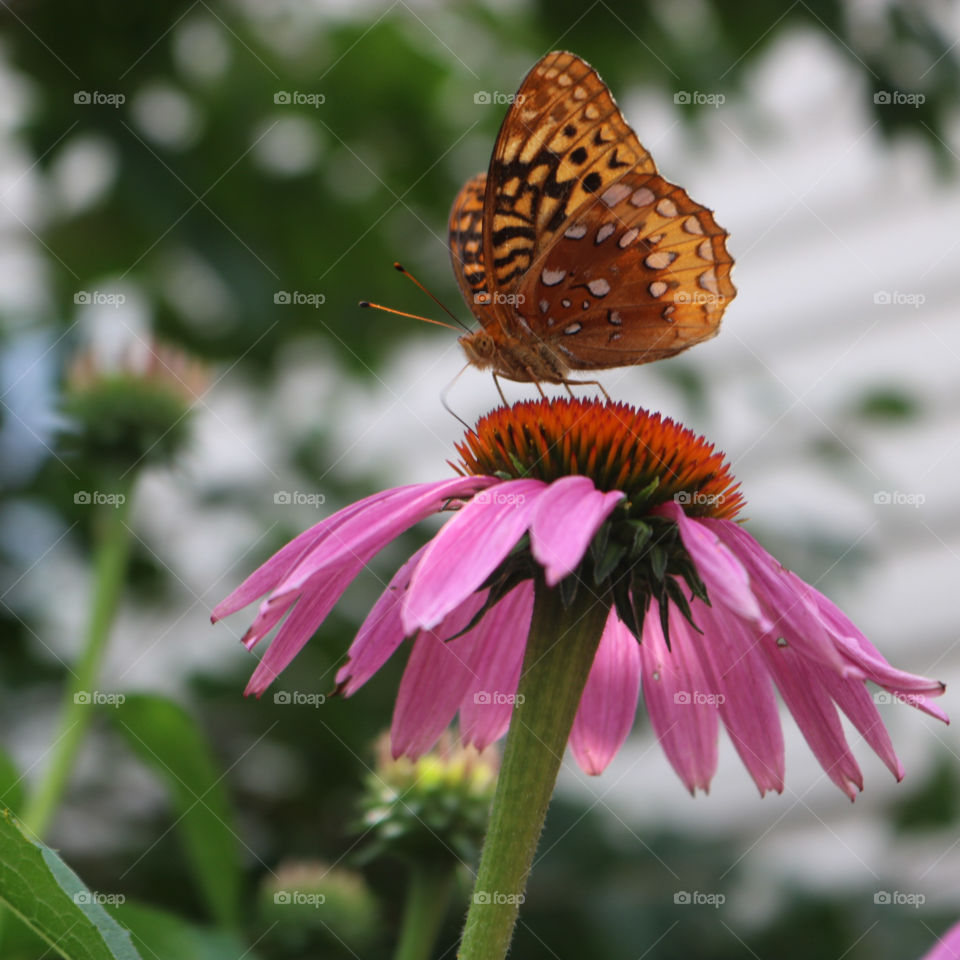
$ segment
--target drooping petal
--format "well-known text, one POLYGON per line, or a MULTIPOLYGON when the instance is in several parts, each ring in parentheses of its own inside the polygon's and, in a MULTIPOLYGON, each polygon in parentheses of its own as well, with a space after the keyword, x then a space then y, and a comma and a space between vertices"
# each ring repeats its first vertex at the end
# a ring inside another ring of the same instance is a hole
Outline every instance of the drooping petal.
POLYGON ((785 644, 780 644, 775 636, 768 634, 763 637, 760 646, 775 682, 786 704, 808 744, 829 777, 853 800, 863 785, 861 772, 850 750, 832 699, 821 684, 810 660, 792 649, 788 640, 785 644))
POLYGON ((642 666, 641 677, 645 703, 654 730, 669 761, 692 795, 698 787, 707 792, 717 765, 718 715, 716 705, 708 700, 710 691, 702 669, 690 645, 689 626, 682 617, 674 617, 672 605, 669 623, 671 648, 666 645, 656 604, 652 602, 644 619, 640 649, 642 666))
POLYGON ((611 609, 576 715, 569 742, 576 761, 584 772, 593 776, 601 774, 619 750, 631 730, 635 717, 640 688, 641 660, 640 645, 628 628, 620 621, 615 609, 611 609))
POLYGON ((732 552, 709 527, 696 519, 688 517, 679 504, 671 501, 658 507, 656 512, 673 519, 677 523, 681 539, 707 589, 711 602, 718 600, 741 617, 758 622, 765 620, 751 588, 750 578, 743 565, 732 552))
POLYGON ((356 561, 362 565, 387 544, 416 523, 438 511, 447 501, 497 483, 496 478, 479 476, 464 476, 433 483, 418 484, 394 489, 389 496, 377 501, 363 511, 354 513, 342 523, 331 529, 325 537, 300 558, 293 569, 276 585, 274 596, 299 593, 311 581, 342 565, 351 565, 356 561))
POLYGON ((315 545, 327 537, 330 531, 344 523, 352 516, 391 496, 395 490, 387 490, 372 495, 340 510, 306 530, 288 543, 245 579, 241 585, 215 607, 211 619, 215 622, 241 609, 273 589, 315 545))
POLYGON ((527 530, 535 502, 547 485, 540 480, 515 480, 501 483, 472 499, 432 540, 414 572, 401 612, 404 628, 409 634, 418 628, 431 629, 475 591, 497 567, 527 530))
POLYGON ((604 493, 597 490, 589 478, 581 476, 567 476, 551 483, 538 499, 532 513, 530 533, 532 555, 545 569, 546 584, 553 587, 576 568, 595 534, 625 495, 619 491, 604 493))
POLYGON ((836 605, 813 587, 796 577, 798 589, 803 591, 815 608, 828 632, 834 640, 841 654, 858 668, 864 677, 881 686, 899 698, 932 714, 948 723, 947 715, 937 708, 929 709, 925 697, 919 698, 913 694, 925 694, 929 696, 940 696, 946 689, 942 682, 925 677, 908 673, 891 666, 879 651, 836 605))
POLYGON ((782 792, 785 772, 784 740, 776 701, 769 673, 759 648, 759 640, 752 624, 737 617, 720 603, 709 607, 697 599, 691 602, 693 618, 705 632, 702 636, 691 633, 691 641, 697 648, 699 659, 711 688, 716 691, 719 715, 734 746, 762 795, 768 790, 782 792))
POLYGON ((400 607, 413 570, 426 548, 426 544, 410 557, 396 573, 365 619, 348 651, 347 662, 337 671, 336 682, 345 696, 350 696, 368 681, 392 655, 405 637, 400 617, 400 607))
POLYGON ((356 563, 336 571, 313 590, 299 598, 283 625, 257 666, 245 690, 245 695, 254 694, 259 697, 286 667, 312 636, 359 571, 360 564, 356 563))
POLYGON ((960 960, 960 923, 957 923, 939 938, 935 946, 920 959, 922 960, 960 960))
POLYGON ((753 591, 764 613, 771 622, 773 635, 781 635, 788 641, 793 652, 823 662, 842 675, 858 673, 839 653, 817 613, 803 591, 799 591, 789 572, 736 523, 728 520, 706 519, 701 521, 727 545, 746 569, 751 579, 753 591))
POLYGON ((393 756, 407 755, 415 759, 430 749, 453 718, 466 690, 476 676, 473 667, 473 649, 478 637, 476 628, 454 639, 450 639, 466 627, 483 605, 488 591, 482 591, 471 596, 456 610, 447 616, 436 630, 422 630, 414 642, 397 695, 391 728, 391 744, 393 756))
POLYGON ((862 681, 850 678, 842 678, 821 664, 811 664, 812 669, 829 695, 854 725, 874 751, 890 770, 898 781, 903 780, 904 770, 894 750, 888 733, 873 699, 862 681))
POLYGON ((509 726, 528 636, 533 608, 533 582, 528 580, 522 582, 485 615, 477 627, 478 641, 473 650, 474 679, 468 687, 460 708, 459 722, 461 739, 464 744, 471 744, 481 750, 501 737, 509 726))

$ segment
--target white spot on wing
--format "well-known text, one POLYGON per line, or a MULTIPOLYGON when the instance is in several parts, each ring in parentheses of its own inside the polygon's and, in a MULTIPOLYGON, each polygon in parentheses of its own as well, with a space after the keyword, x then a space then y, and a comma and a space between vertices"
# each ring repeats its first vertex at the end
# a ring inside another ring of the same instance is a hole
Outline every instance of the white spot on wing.
POLYGON ((614 310, 609 312, 608 317, 608 321, 612 324, 618 326, 622 325, 622 317, 619 311, 614 310))
POLYGON ((572 335, 578 333, 582 328, 582 324, 578 322, 574 322, 565 327, 563 331, 565 335, 572 335))
POLYGON ((635 228, 626 231, 620 238, 618 242, 618 246, 623 249, 630 245, 635 240, 639 233, 639 229, 635 228))
POLYGON ((542 299, 539 303, 539 308, 541 313, 545 313, 548 311, 550 304, 548 300, 542 299))
POLYGON ((666 282, 657 280, 651 283, 648 288, 650 295, 655 298, 658 298, 664 294, 668 288, 668 284, 666 282))
POLYGON ((628 185, 621 183, 617 183, 608 188, 601 196, 600 198, 607 206, 611 207, 619 203, 623 200, 631 193, 631 189, 628 185))
POLYGON ((587 286, 590 292, 597 297, 602 297, 608 294, 611 288, 609 282, 605 279, 599 278, 589 282, 587 286))
POLYGON ((683 229, 690 234, 701 235, 704 233, 702 227, 696 217, 691 216, 686 219, 683 224, 683 229))
POLYGON ((616 228, 613 223, 604 223, 597 231, 595 242, 597 244, 601 243, 611 236, 614 232, 616 228))
POLYGON ((648 255, 644 261, 645 265, 650 269, 663 269, 669 266, 677 257, 677 253, 668 251, 658 251, 648 255))
POLYGON ((564 236, 571 239, 577 240, 582 238, 587 232, 588 228, 586 224, 582 223, 576 223, 565 231, 564 236))
POLYGON ((638 208, 652 204, 655 200, 655 196, 649 188, 644 187, 635 191, 631 197, 630 204, 638 208))
POLYGON ((556 269, 544 268, 541 274, 541 279, 544 285, 549 286, 553 286, 558 284, 563 280, 566 275, 566 270, 562 269, 556 269))
POLYGON ((668 198, 662 198, 657 204, 655 209, 662 217, 673 217, 677 215, 677 208, 674 202, 668 198))
POLYGON ((699 285, 704 289, 713 294, 719 294, 719 288, 715 271, 711 268, 699 276, 699 285))

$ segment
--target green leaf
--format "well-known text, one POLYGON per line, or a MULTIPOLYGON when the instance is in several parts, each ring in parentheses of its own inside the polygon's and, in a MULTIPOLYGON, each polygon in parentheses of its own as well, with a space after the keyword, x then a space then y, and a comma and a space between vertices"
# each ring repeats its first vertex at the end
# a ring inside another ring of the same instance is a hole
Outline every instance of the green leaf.
POLYGON ((4 807, 8 808, 15 813, 21 812, 24 801, 23 778, 13 761, 6 752, 0 749, 0 810, 4 807))
POLYGON ((0 900, 66 960, 141 960, 127 932, 107 913, 98 899, 69 867, 49 848, 28 838, 7 810, 0 813, 0 900))
POLYGON ((246 960, 257 960, 256 956, 236 933, 204 928, 188 922, 178 916, 140 903, 126 902, 111 909, 110 913, 130 931, 134 942, 142 951, 143 955, 150 960, 235 960, 242 957, 246 960))
POLYGON ((219 768, 197 723, 182 706, 160 695, 131 695, 110 715, 134 751, 168 785, 186 855, 192 864, 194 874, 214 920, 225 927, 238 927, 240 918, 239 904, 242 878, 232 812, 219 768))

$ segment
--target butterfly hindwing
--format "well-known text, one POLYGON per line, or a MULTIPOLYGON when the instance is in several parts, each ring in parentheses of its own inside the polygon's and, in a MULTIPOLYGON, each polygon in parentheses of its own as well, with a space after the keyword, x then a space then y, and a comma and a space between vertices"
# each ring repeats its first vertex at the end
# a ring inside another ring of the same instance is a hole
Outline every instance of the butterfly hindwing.
POLYGON ((533 335, 556 346, 570 368, 591 369, 639 363, 665 358, 717 334, 724 307, 736 293, 730 278, 732 261, 724 245, 726 233, 718 227, 710 212, 695 202, 681 189, 657 175, 630 171, 569 219, 562 232, 531 267, 520 285, 521 311, 533 335))
POLYGON ((451 210, 448 227, 449 247, 454 273, 468 307, 476 313, 477 307, 490 300, 484 264, 483 247, 483 220, 485 187, 487 175, 482 173, 470 179, 459 192, 451 210))

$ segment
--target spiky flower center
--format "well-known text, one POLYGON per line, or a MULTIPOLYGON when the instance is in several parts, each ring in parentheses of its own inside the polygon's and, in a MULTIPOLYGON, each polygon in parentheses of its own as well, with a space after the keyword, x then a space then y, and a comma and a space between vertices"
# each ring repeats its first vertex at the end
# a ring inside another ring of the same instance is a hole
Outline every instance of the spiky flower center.
POLYGON ((454 467, 464 473, 512 478, 535 478, 550 482, 571 474, 587 475, 600 491, 620 490, 627 495, 629 516, 640 516, 660 504, 674 499, 690 516, 734 518, 744 502, 722 453, 715 451, 713 445, 671 419, 620 403, 601 403, 591 400, 563 399, 531 401, 497 409, 484 416, 457 447, 462 461, 454 467))

